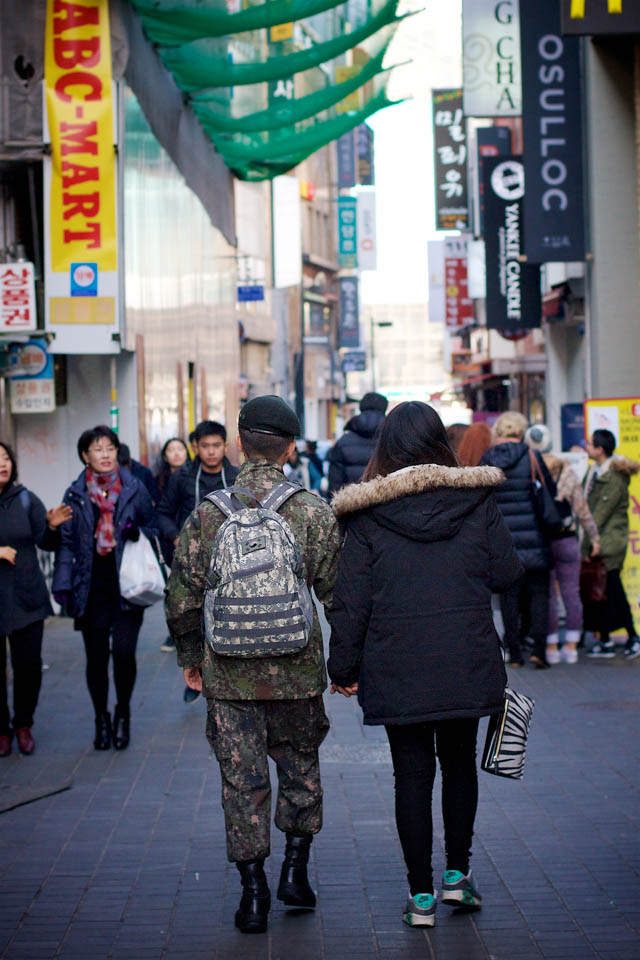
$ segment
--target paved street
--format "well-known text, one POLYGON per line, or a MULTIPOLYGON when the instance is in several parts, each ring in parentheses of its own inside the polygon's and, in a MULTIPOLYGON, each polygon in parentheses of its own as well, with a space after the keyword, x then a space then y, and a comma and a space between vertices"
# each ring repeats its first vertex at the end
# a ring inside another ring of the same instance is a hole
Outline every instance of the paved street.
MULTIPOLYGON (((174 657, 158 650, 163 634, 160 608, 148 613, 140 642, 139 677, 133 701, 132 744, 127 752, 96 753, 92 747, 92 712, 84 683, 82 643, 67 620, 52 621, 44 637, 46 670, 36 725, 37 753, 29 759, 15 754, 1 762, 0 955, 8 960, 51 958, 165 960, 259 960, 391 958, 453 960, 531 960, 535 958, 633 960, 640 958, 640 862, 638 785, 640 781, 640 663, 606 662, 512 674, 514 686, 537 699, 525 780, 518 784, 482 774, 473 867, 484 895, 484 910, 469 917, 440 906, 437 927, 429 932, 406 928, 399 919, 407 888, 393 818, 393 779, 383 730, 361 727, 357 705, 337 697, 327 698, 333 728, 323 749, 326 825, 312 849, 312 876, 320 896, 316 914, 294 915, 275 900, 267 937, 246 937, 236 932, 232 921, 239 894, 238 873, 226 863, 218 770, 205 742, 203 702, 185 706, 174 657)), ((284 839, 276 832, 269 873, 276 885, 284 839)), ((443 869, 442 825, 436 816, 436 875, 443 869)))

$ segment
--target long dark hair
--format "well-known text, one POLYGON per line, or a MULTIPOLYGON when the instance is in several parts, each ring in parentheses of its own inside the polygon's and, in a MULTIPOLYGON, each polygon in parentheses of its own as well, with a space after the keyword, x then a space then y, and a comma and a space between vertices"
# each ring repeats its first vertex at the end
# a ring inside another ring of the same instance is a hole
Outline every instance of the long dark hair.
POLYGON ((434 464, 453 467, 460 465, 449 442, 445 428, 437 412, 428 404, 418 401, 401 403, 391 411, 381 425, 375 449, 363 476, 364 481, 380 476, 385 476, 395 471, 411 465, 420 464, 434 464))
POLYGON ((186 462, 190 461, 191 458, 188 447, 182 438, 178 437, 172 437, 167 440, 163 446, 160 454, 156 476, 159 493, 163 491, 171 475, 171 468, 165 457, 166 451, 170 443, 174 441, 181 443, 184 447, 187 455, 186 462))

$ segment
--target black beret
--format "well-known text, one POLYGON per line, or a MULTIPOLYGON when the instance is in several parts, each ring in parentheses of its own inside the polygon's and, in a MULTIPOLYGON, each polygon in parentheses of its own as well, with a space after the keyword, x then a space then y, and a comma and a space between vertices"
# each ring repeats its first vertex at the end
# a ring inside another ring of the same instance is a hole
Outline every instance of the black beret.
POLYGON ((274 395, 267 395, 252 399, 243 406, 240 412, 238 422, 239 427, 246 430, 288 438, 293 438, 301 435, 301 426, 297 415, 281 397, 274 395))

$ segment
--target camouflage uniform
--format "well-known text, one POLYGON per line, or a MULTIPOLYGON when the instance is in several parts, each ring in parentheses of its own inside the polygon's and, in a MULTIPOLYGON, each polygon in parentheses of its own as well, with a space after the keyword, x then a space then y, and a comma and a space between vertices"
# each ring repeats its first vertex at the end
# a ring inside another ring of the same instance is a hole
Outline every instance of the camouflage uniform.
MULTIPOLYGON (((321 826, 321 790, 317 751, 329 727, 322 703, 326 677, 321 629, 316 611, 310 641, 302 651, 281 657, 248 659, 218 656, 203 642, 201 615, 206 576, 209 569, 215 537, 225 518, 219 508, 204 500, 185 522, 174 557, 168 588, 167 620, 178 651, 178 664, 184 668, 203 665, 203 691, 208 703, 207 735, 221 768, 229 860, 236 861, 262 858, 269 854, 270 795, 267 754, 277 763, 279 783, 276 825, 285 832, 317 833, 321 826)), ((286 502, 280 512, 289 524, 303 556, 309 586, 323 604, 329 604, 335 581, 342 539, 331 509, 319 498, 305 490, 286 502)), ((281 468, 264 460, 251 460, 242 467, 236 482, 261 500, 274 485, 285 479, 281 468)))

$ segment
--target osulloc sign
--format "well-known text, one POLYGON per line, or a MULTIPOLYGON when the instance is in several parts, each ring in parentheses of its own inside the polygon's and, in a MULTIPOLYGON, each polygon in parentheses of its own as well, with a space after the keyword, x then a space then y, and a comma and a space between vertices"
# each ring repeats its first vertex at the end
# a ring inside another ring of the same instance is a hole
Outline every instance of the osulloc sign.
POLYGON ((582 143, 580 42, 578 38, 562 36, 558 0, 520 0, 521 18, 521 48, 523 87, 523 155, 526 179, 526 193, 524 199, 524 252, 530 261, 538 263, 554 261, 579 261, 585 258, 582 143))
POLYGON ((523 261, 523 232, 522 228, 523 200, 525 194, 524 169, 521 156, 486 158, 484 166, 484 192, 485 200, 484 233, 486 256, 486 299, 487 327, 503 331, 516 332, 541 326, 540 267, 523 261))

